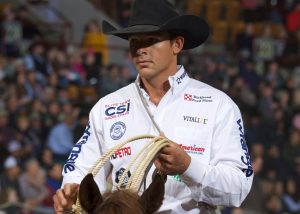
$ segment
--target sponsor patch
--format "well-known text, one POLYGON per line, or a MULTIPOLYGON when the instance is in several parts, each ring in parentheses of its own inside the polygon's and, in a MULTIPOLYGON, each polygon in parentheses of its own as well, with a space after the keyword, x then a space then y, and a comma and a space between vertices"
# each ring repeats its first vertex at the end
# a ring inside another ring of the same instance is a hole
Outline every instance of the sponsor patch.
POLYGON ((208 123, 208 119, 200 117, 188 116, 183 116, 184 121, 196 123, 202 124, 206 124, 208 123))
POLYGON ((105 105, 105 120, 107 120, 120 117, 121 116, 128 115, 130 110, 130 100, 129 100, 122 102, 118 103, 108 104, 105 105))
POLYGON ((203 155, 204 151, 205 153, 205 148, 201 147, 197 147, 196 145, 190 146, 185 145, 181 144, 179 144, 180 147, 188 153, 191 154, 203 155))
POLYGON ((212 96, 198 96, 190 94, 185 93, 184 95, 184 99, 185 101, 200 102, 212 102, 212 96))
POLYGON ((112 160, 120 158, 126 157, 131 155, 131 148, 129 145, 128 147, 124 147, 117 150, 111 157, 112 160))
POLYGON ((241 156, 241 159, 242 163, 247 167, 241 170, 244 172, 246 176, 246 177, 250 177, 253 173, 253 170, 251 165, 250 156, 247 145, 245 140, 243 128, 242 124, 242 120, 240 118, 237 122, 240 134, 240 142, 242 149, 243 151, 244 149, 244 155, 241 156))
MULTIPOLYGON (((122 176, 125 171, 125 169, 124 168, 120 168, 116 173, 115 182, 118 183, 119 183, 120 180, 122 176)), ((122 187, 120 188, 125 188, 128 183, 129 179, 131 176, 131 175, 130 171, 128 171, 126 176, 125 177, 123 182, 120 186, 122 187)))
POLYGON ((110 135, 113 140, 119 140, 124 134, 126 130, 126 126, 123 122, 119 121, 119 122, 114 123, 110 129, 110 135))

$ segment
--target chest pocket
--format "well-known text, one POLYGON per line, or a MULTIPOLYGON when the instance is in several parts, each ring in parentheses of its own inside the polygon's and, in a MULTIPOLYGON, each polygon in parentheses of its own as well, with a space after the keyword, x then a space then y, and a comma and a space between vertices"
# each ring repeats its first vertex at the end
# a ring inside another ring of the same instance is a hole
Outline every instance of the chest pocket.
POLYGON ((206 145, 210 144, 211 138, 210 132, 209 129, 200 127, 199 128, 182 126, 176 126, 174 129, 174 137, 177 143, 180 144, 189 144, 202 145, 206 145))

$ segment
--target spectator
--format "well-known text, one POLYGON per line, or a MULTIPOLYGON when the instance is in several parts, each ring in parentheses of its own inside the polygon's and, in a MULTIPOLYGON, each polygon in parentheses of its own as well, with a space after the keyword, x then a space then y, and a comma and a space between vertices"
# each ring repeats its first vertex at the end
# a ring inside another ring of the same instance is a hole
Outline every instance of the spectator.
MULTIPOLYGON (((61 108, 58 102, 58 101, 53 99, 52 101, 51 99, 49 103, 48 103, 46 115, 44 121, 45 119, 45 126, 46 132, 48 135, 48 133, 52 127, 56 125, 59 122, 58 119, 59 116, 61 111, 61 108)), ((55 97, 55 94, 54 95, 55 97)))
POLYGON ((48 147, 44 147, 40 154, 39 162, 42 168, 46 171, 54 165, 53 154, 51 150, 48 147))
POLYGON ((24 154, 23 156, 23 152, 24 153, 22 149, 22 146, 20 142, 16 140, 13 140, 9 142, 7 146, 8 155, 13 157, 17 160, 20 165, 21 166, 24 154))
POLYGON ((74 49, 76 50, 72 51, 70 58, 71 58, 70 61, 71 68, 74 72, 78 74, 83 82, 86 82, 86 72, 83 63, 82 51, 78 49, 74 49))
MULTIPOLYGON (((283 150, 283 160, 287 162, 288 166, 291 167, 294 165, 296 158, 300 156, 300 134, 298 130, 292 129, 289 134, 289 137, 287 143, 284 145, 283 150)), ((292 170, 292 168, 289 169, 292 170)))
MULTIPOLYGON (((22 201, 22 197, 20 187, 18 182, 18 178, 20 174, 21 171, 16 159, 12 156, 10 156, 5 160, 4 165, 4 172, 0 174, 0 204, 7 203, 11 203, 13 204, 22 201)), ((8 213, 15 214, 20 213, 20 210, 16 207, 11 206, 3 210, 8 213)))
POLYGON ((133 0, 117 0, 118 10, 118 22, 119 22, 122 27, 123 25, 123 27, 128 25, 130 14, 131 16, 131 7, 133 0))
MULTIPOLYGON (((8 113, 6 109, 0 108, 0 146, 6 146, 14 137, 15 132, 13 128, 10 126, 9 121, 8 113)), ((0 151, 2 150, 1 148, 0 151)))
POLYGON ((52 67, 49 63, 46 57, 45 52, 46 52, 44 44, 42 42, 38 41, 39 42, 34 42, 29 48, 29 52, 25 57, 24 59, 26 70, 31 71, 33 71, 37 73, 37 79, 44 84, 46 84, 46 78, 50 76, 53 72, 52 67))
POLYGON ((47 145, 51 150, 53 152, 54 160, 59 162, 62 163, 66 161, 68 156, 74 145, 74 139, 72 130, 73 124, 74 121, 72 116, 70 115, 62 115, 61 118, 61 122, 53 127, 50 131, 49 136, 47 141, 47 145))
POLYGON ((240 65, 240 73, 248 87, 253 91, 256 91, 259 84, 261 80, 261 77, 258 75, 256 70, 255 69, 254 64, 252 60, 247 60, 245 61, 241 60, 240 65))
POLYGON ((236 37, 238 55, 243 59, 253 59, 253 43, 255 36, 254 31, 254 27, 253 23, 247 23, 244 31, 238 34, 237 35, 237 39, 236 37))
POLYGON ((120 83, 120 68, 119 66, 115 64, 112 64, 108 66, 104 74, 103 75, 103 79, 101 87, 102 95, 104 96, 120 88, 121 84, 120 83))
POLYGON ((295 0, 293 9, 287 14, 286 21, 286 27, 288 31, 288 32, 292 33, 297 31, 300 30, 300 2, 299 0, 295 0))
MULTIPOLYGON (((48 195, 47 196, 44 200, 43 202, 43 206, 48 207, 53 209, 53 196, 60 187, 61 186, 62 176, 61 172, 63 168, 61 164, 57 163, 55 163, 48 168, 47 173, 46 182, 46 186, 48 191, 48 195)), ((54 212, 54 210, 51 211, 54 212)))
POLYGON ((3 44, 4 53, 9 57, 18 57, 19 55, 21 42, 22 40, 22 28, 21 24, 16 18, 16 14, 13 8, 9 5, 3 9, 4 16, 4 20, 1 24, 1 40, 3 44))
POLYGON ((296 214, 300 212, 300 198, 299 191, 297 187, 297 185, 293 177, 289 177, 286 182, 285 185, 285 191, 283 197, 283 204, 285 208, 285 211, 292 214, 296 214))
POLYGON ((21 193, 23 198, 26 205, 29 209, 33 209, 42 206, 42 202, 47 196, 47 191, 45 183, 45 173, 41 168, 37 160, 35 159, 30 159, 26 161, 25 166, 25 170, 21 175, 19 178, 19 184, 21 189, 21 193))
POLYGON ((92 51, 86 51, 84 56, 83 59, 83 66, 85 70, 86 74, 86 78, 88 85, 94 86, 96 89, 99 88, 102 78, 99 65, 97 65, 96 58, 96 54, 92 51))
POLYGON ((106 65, 107 63, 107 40, 106 36, 102 33, 100 24, 98 20, 97 19, 93 19, 88 22, 85 30, 82 44, 83 48, 87 51, 91 51, 95 52, 96 60, 96 64, 101 66, 102 65, 106 65))
POLYGON ((283 207, 282 206, 281 198, 279 196, 272 194, 273 195, 269 195, 266 200, 265 206, 266 212, 268 214, 281 214, 282 212, 283 207))
POLYGON ((258 109, 262 117, 266 120, 270 120, 272 117, 272 112, 275 106, 274 96, 272 87, 271 86, 267 84, 263 84, 261 87, 260 92, 261 97, 259 98, 258 105, 258 109))
POLYGON ((263 30, 262 35, 256 37, 253 44, 255 60, 258 65, 259 69, 258 72, 263 73, 265 72, 265 63, 266 63, 274 59, 276 55, 276 42, 274 38, 272 37, 271 32, 271 26, 269 25, 265 25, 264 27, 263 25, 263 30))
POLYGON ((30 44, 33 40, 36 40, 41 38, 41 33, 38 29, 35 23, 32 21, 31 16, 29 12, 27 7, 25 5, 21 5, 17 10, 17 20, 21 23, 22 29, 22 36, 21 53, 24 54, 28 48, 30 44))

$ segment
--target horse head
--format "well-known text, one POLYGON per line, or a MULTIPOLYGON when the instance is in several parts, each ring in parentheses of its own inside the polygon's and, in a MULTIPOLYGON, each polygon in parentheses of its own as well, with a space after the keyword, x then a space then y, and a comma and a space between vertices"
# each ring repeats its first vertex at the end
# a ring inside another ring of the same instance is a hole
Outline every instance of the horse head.
POLYGON ((139 214, 153 214, 159 209, 162 204, 164 197, 165 188, 165 184, 167 176, 159 173, 155 173, 152 182, 149 186, 143 193, 140 197, 138 193, 133 191, 129 189, 121 189, 111 192, 104 193, 102 196, 98 187, 94 180, 93 175, 89 174, 85 176, 80 185, 79 194, 79 200, 83 210, 88 213, 97 214, 126 214, 130 213, 139 214))

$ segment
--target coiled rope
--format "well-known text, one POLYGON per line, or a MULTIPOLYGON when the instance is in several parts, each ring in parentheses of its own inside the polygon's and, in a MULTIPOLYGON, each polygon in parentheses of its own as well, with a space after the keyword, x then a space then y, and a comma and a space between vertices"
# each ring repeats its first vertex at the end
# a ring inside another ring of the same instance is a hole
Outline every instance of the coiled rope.
MULTIPOLYGON (((103 155, 97 159, 95 163, 89 171, 94 177, 110 158, 114 154, 121 148, 127 144, 134 141, 144 139, 150 139, 142 148, 138 154, 133 157, 125 169, 122 175, 117 184, 117 188, 121 189, 122 184, 124 184, 128 172, 134 164, 136 165, 131 177, 128 181, 125 189, 131 189, 134 191, 139 191, 140 188, 143 181, 146 177, 157 154, 162 148, 170 144, 170 141, 163 137, 146 134, 144 135, 138 135, 118 144, 108 151, 103 155)), ((78 214, 82 214, 82 209, 79 200, 79 196, 77 196, 76 204, 72 205, 72 213, 78 214)))

